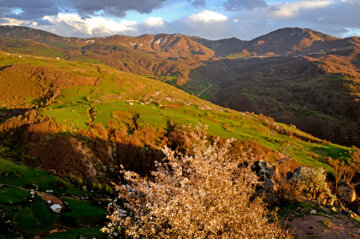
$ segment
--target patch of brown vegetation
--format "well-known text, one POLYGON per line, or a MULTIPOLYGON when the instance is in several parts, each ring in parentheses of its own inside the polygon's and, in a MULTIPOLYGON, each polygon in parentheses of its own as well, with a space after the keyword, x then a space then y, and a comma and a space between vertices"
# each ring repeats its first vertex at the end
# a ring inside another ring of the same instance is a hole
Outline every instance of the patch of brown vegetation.
POLYGON ((3 67, 0 71, 0 104, 4 106, 11 106, 13 107, 25 104, 25 105, 32 106, 32 101, 36 101, 41 100, 48 101, 47 104, 54 99, 60 94, 60 90, 73 86, 89 85, 95 82, 96 78, 76 75, 73 76, 68 73, 65 73, 61 71, 52 69, 49 67, 26 65, 16 65, 12 66, 3 67))
POLYGON ((27 154, 31 157, 38 157, 38 163, 41 168, 49 170, 61 175, 73 175, 82 178, 93 178, 97 176, 98 172, 96 169, 97 158, 89 148, 83 143, 78 141, 70 136, 55 136, 50 139, 40 144, 32 146, 33 147, 29 148, 27 154))

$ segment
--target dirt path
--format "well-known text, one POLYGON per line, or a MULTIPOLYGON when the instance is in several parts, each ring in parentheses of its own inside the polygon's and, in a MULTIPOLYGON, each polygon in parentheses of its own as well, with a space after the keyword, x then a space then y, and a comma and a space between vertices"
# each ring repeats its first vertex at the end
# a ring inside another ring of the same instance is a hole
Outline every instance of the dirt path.
POLYGON ((293 144, 291 143, 290 142, 289 146, 288 146, 284 148, 283 147, 282 154, 284 154, 286 158, 286 159, 290 159, 291 157, 287 154, 287 150, 292 147, 293 147, 293 144))
MULTIPOLYGON (((62 200, 58 197, 52 194, 44 192, 34 190, 34 194, 35 193, 40 197, 46 202, 51 199, 52 203, 61 205, 64 209, 65 207, 65 206, 62 200)), ((13 188, 17 188, 26 191, 30 192, 32 189, 25 188, 20 186, 12 185, 5 185, 6 187, 13 188)))
POLYGON ((298 217, 291 220, 287 223, 291 226, 290 232, 291 231, 293 236, 300 239, 307 238, 318 238, 335 239, 356 238, 360 238, 360 229, 358 223, 352 219, 342 214, 339 214, 335 217, 328 215, 324 216, 316 215, 311 215, 302 217, 298 217))
POLYGON ((47 193, 36 191, 35 191, 39 197, 40 197, 46 202, 50 201, 49 200, 53 203, 51 204, 57 204, 61 205, 62 208, 65 208, 65 206, 63 202, 60 198, 55 196, 55 195, 47 193))
POLYGON ((206 91, 212 87, 214 86, 211 84, 209 84, 209 86, 200 91, 196 96, 198 97, 202 96, 200 95, 202 94, 206 91))

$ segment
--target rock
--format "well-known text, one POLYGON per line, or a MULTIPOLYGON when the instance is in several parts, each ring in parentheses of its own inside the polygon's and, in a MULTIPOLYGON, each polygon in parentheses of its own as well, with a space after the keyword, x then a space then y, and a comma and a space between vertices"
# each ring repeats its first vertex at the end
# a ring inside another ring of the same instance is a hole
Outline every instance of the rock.
MULTIPOLYGON (((251 170, 259 177, 259 181, 264 183, 263 184, 263 185, 257 189, 257 192, 262 193, 270 194, 275 193, 273 192, 277 190, 277 185, 275 182, 272 178, 273 175, 276 174, 276 167, 264 161, 260 160, 255 162, 251 166, 251 170)), ((248 166, 246 165, 239 165, 240 167, 243 166, 248 166)))
POLYGON ((299 167, 295 169, 294 172, 289 171, 288 173, 287 171, 287 179, 293 181, 297 180, 301 172, 302 168, 303 167, 299 167))
POLYGON ((294 172, 289 171, 288 173, 287 171, 286 178, 287 180, 291 180, 292 179, 294 174, 292 173, 294 172))
POLYGON ((263 184, 265 192, 267 193, 271 193, 277 190, 277 186, 273 180, 269 178, 268 177, 265 181, 264 186, 263 184))
POLYGON ((346 203, 346 204, 350 204, 354 202, 357 198, 356 191, 355 193, 355 188, 351 185, 348 184, 341 180, 338 186, 337 195, 341 200, 342 201, 346 203))
POLYGON ((272 166, 268 163, 264 161, 260 160, 255 162, 254 163, 251 167, 252 171, 254 171, 255 172, 258 177, 259 175, 260 181, 264 181, 267 179, 272 177, 272 176, 275 172, 275 166, 272 166))
POLYGON ((310 215, 314 215, 318 212, 314 209, 310 211, 310 215))

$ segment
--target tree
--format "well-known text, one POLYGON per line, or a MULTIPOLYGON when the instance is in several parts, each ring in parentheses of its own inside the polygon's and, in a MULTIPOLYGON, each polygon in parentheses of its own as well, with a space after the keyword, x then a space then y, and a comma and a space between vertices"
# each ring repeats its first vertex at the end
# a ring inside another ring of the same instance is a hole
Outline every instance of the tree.
POLYGON ((302 167, 300 173, 299 178, 301 182, 301 184, 307 192, 312 193, 313 195, 313 199, 315 199, 318 193, 324 193, 329 197, 333 197, 326 181, 326 173, 324 169, 322 168, 302 167))
POLYGON ((152 178, 144 178, 133 172, 123 170, 127 184, 115 186, 119 193, 118 199, 110 204, 109 209, 111 213, 108 217, 111 221, 102 230, 114 236, 122 231, 128 236, 134 237, 155 238, 280 238, 281 230, 276 221, 271 223, 267 219, 268 213, 261 198, 255 196, 255 188, 259 183, 257 177, 249 168, 240 166, 242 162, 251 160, 252 156, 249 152, 244 152, 240 155, 230 155, 232 140, 228 140, 221 145, 217 139, 212 145, 207 139, 205 134, 194 135, 194 142, 199 142, 193 147, 193 156, 180 154, 166 147, 162 150, 166 157, 164 161, 156 164, 156 169, 152 174, 152 178))

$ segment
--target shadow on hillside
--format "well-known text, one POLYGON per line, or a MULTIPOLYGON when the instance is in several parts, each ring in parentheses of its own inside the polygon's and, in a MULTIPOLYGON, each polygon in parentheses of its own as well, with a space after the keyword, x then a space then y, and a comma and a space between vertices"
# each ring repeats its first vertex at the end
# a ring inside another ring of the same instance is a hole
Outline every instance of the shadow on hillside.
POLYGON ((190 71, 190 83, 181 87, 190 92, 200 92, 206 88, 208 83, 216 86, 216 92, 209 92, 206 98, 216 104, 236 110, 260 113, 272 117, 277 121, 288 124, 292 124, 316 137, 340 144, 349 146, 353 145, 360 146, 360 105, 359 97, 348 92, 352 87, 356 87, 356 82, 352 83, 340 74, 328 74, 313 62, 304 59, 300 57, 270 57, 266 58, 256 58, 224 59, 214 62, 206 62, 201 66, 190 71), (353 84, 348 88, 343 86, 348 84, 353 84))
POLYGON ((50 172, 55 175, 71 177, 76 177, 87 183, 98 182, 109 184, 121 180, 120 170, 122 164, 126 170, 130 170, 143 175, 150 175, 150 171, 154 169, 154 161, 161 161, 164 156, 160 150, 150 146, 142 145, 137 145, 127 142, 112 141, 98 137, 90 137, 80 134, 60 133, 56 132, 56 124, 51 122, 43 122, 34 123, 17 123, 12 122, 12 127, 0 127, 0 139, 4 145, 12 149, 17 155, 18 161, 31 167, 37 167, 50 172))
POLYGON ((28 111, 30 110, 30 108, 18 109, 14 109, 0 108, 0 123, 6 121, 7 119, 21 115, 22 115, 28 111))
POLYGON ((12 65, 4 65, 6 66, 1 66, 0 69, 0 71, 4 70, 4 69, 14 66, 12 65))

